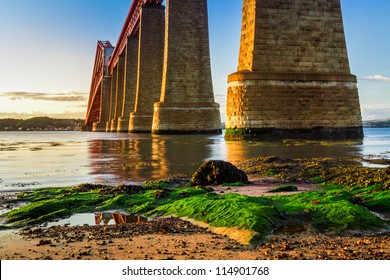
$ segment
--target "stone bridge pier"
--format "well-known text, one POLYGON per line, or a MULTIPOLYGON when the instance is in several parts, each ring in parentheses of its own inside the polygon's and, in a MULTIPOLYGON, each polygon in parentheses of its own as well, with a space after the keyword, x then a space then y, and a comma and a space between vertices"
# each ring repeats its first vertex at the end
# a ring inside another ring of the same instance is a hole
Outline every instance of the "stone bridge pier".
POLYGON ((113 132, 117 132, 118 120, 122 111, 123 98, 124 94, 124 80, 125 62, 125 58, 124 54, 120 54, 118 62, 113 72, 113 78, 111 86, 111 103, 110 109, 111 115, 110 121, 107 126, 107 130, 113 132))
POLYGON ((130 116, 128 131, 135 133, 151 133, 153 114, 153 104, 159 100, 161 89, 163 62, 164 36, 165 8, 159 5, 143 5, 141 12, 139 30, 138 66, 137 71, 136 95, 134 107, 131 111, 130 116))
POLYGON ((108 75, 103 77, 103 79, 101 83, 101 88, 99 89, 101 92, 100 116, 100 121, 98 122, 94 122, 93 124, 92 131, 95 132, 106 132, 107 123, 109 119, 109 113, 110 113, 106 105, 110 103, 111 81, 111 76, 108 75))
POLYGON ((129 118, 130 114, 134 109, 135 100, 136 96, 137 76, 138 62, 138 36, 132 35, 127 38, 127 43, 125 51, 125 60, 124 81, 124 90, 122 110, 121 115, 118 120, 117 131, 120 132, 127 132, 129 129, 129 118))
POLYGON ((167 0, 167 12, 165 32, 164 57, 164 63, 162 75, 162 83, 160 101, 154 104, 154 108, 152 132, 156 134, 214 133, 222 133, 219 105, 215 103, 211 75, 209 41, 207 0, 167 0))
POLYGON ((244 0, 240 49, 237 72, 230 75, 228 79, 227 114, 225 139, 307 138, 361 138, 363 134, 360 108, 356 77, 350 71, 340 4, 340 0, 285 0, 281 1, 259 0, 244 0))

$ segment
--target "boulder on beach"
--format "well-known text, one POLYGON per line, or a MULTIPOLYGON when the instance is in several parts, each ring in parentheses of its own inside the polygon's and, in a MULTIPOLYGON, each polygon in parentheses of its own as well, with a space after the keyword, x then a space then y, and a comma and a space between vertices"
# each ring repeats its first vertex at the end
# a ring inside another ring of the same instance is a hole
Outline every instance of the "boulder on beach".
POLYGON ((211 160, 202 164, 198 169, 193 175, 191 181, 193 185, 207 186, 208 185, 218 185, 226 183, 232 183, 241 182, 246 184, 249 183, 248 178, 245 172, 239 169, 235 166, 229 162, 218 160, 211 160))

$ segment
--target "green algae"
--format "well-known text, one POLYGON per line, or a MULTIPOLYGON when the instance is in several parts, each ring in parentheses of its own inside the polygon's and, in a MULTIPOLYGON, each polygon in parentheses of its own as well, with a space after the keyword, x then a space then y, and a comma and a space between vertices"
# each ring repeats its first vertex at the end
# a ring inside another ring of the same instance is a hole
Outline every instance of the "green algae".
POLYGON ((27 205, 1 215, 8 224, 19 227, 32 224, 36 224, 78 213, 112 210, 122 210, 130 213, 152 217, 173 215, 207 223, 211 226, 244 229, 256 233, 253 241, 260 240, 278 228, 286 225, 305 224, 312 231, 331 231, 341 233, 350 229, 365 230, 375 230, 379 228, 389 228, 390 224, 370 211, 390 214, 390 191, 387 186, 388 178, 388 169, 376 170, 368 170, 359 166, 340 167, 339 163, 326 160, 291 160, 268 157, 254 159, 243 164, 255 174, 273 172, 276 180, 302 181, 311 179, 322 183, 318 191, 303 192, 284 196, 280 195, 259 197, 252 197, 236 194, 227 194, 219 195, 206 188, 193 187, 182 182, 158 180, 146 182, 142 185, 127 185, 111 186, 84 184, 69 188, 42 189, 23 194, 18 200, 29 203, 27 205), (369 176, 378 176, 374 180, 369 176), (356 170, 355 177, 351 176, 356 170), (346 174, 351 175, 343 179, 346 174))
POLYGON ((352 195, 349 193, 341 189, 342 190, 324 191, 316 191, 301 193, 289 196, 275 196, 269 198, 276 204, 278 209, 288 214, 289 216, 298 218, 304 213, 310 214, 311 218, 310 225, 315 229, 320 231, 325 230, 332 230, 338 232, 340 232, 347 228, 352 229, 362 229, 379 228, 385 226, 385 222, 373 214, 364 207, 363 206, 354 204, 351 200, 352 195))
POLYGON ((234 183, 224 183, 220 186, 225 187, 239 187, 246 186, 249 184, 247 183, 240 182, 236 182, 234 183))
POLYGON ((281 218, 280 214, 276 208, 271 204, 269 204, 267 199, 250 197, 234 194, 218 195, 214 193, 205 193, 175 201, 172 203, 163 205, 150 212, 150 214, 169 215, 175 215, 181 217, 187 217, 198 221, 205 222, 214 227, 234 227, 240 229, 248 229, 254 231, 262 237, 270 233, 281 218))
POLYGON ((33 192, 27 195, 22 199, 28 202, 32 202, 20 208, 11 211, 3 215, 5 217, 8 224, 13 224, 13 226, 20 226, 41 223, 54 218, 63 217, 75 213, 90 212, 102 201, 102 197, 96 192, 83 192, 79 193, 75 192, 67 192, 70 190, 65 188, 63 189, 56 189, 52 192, 48 190, 33 192), (42 193, 48 193, 47 198, 42 197, 42 193))
POLYGON ((143 188, 148 189, 152 189, 156 190, 159 189, 170 188, 171 186, 172 185, 165 181, 156 180, 158 181, 147 181, 142 184, 143 188))
POLYGON ((247 160, 240 164, 240 168, 248 174, 253 174, 259 176, 272 176, 276 180, 283 182, 288 182, 307 181, 315 183, 338 184, 336 185, 353 187, 358 186, 363 188, 375 185, 380 185, 382 190, 390 190, 390 167, 384 168, 375 168, 365 167, 357 164, 356 161, 350 162, 347 160, 338 160, 327 158, 295 159, 286 159, 275 157, 260 157, 247 160))
MULTIPOLYGON (((342 232, 348 229, 366 229, 388 227, 388 224, 361 205, 356 205, 351 200, 354 196, 353 191, 349 191, 331 184, 327 190, 307 192, 285 196, 251 197, 235 194, 227 194, 221 195, 198 188, 173 188, 163 198, 154 196, 157 190, 145 190, 135 194, 101 195, 97 189, 79 193, 72 188, 52 190, 41 190, 25 195, 35 201, 23 207, 4 214, 8 222, 16 226, 35 224, 72 214, 106 210, 121 209, 130 213, 151 216, 162 216, 173 215, 181 217, 187 217, 197 221, 205 222, 214 227, 236 228, 256 232, 255 240, 260 240, 279 227, 290 224, 303 223, 308 224, 312 230, 342 232), (43 194, 48 195, 47 199, 43 199, 43 194)), ((369 193, 369 189, 364 191, 365 204, 373 203, 377 208, 383 201, 386 205, 390 193, 369 193)))
POLYGON ((250 197, 237 194, 227 194, 221 195, 198 188, 170 188, 164 196, 156 196, 156 192, 161 190, 146 189, 134 194, 103 195, 96 188, 86 192, 78 192, 73 188, 39 190, 25 195, 24 200, 28 199, 32 203, 2 215, 14 226, 20 226, 39 223, 72 214, 106 210, 121 209, 130 213, 151 216, 162 216, 173 215, 181 217, 187 217, 197 221, 205 222, 214 227, 224 227, 251 230, 257 234, 256 239, 261 239, 280 226, 305 222, 315 231, 329 230, 339 232, 349 229, 365 229, 385 227, 389 225, 363 206, 354 204, 352 198, 357 195, 361 195, 366 205, 387 210, 388 206, 389 192, 372 192, 368 189, 358 192, 353 189, 349 190, 332 185, 323 191, 314 191, 283 196, 250 197))
POLYGON ((351 192, 357 197, 361 200, 361 205, 365 206, 369 210, 378 212, 386 214, 390 214, 390 190, 383 191, 381 185, 375 185, 361 189, 359 188, 352 189, 351 192))

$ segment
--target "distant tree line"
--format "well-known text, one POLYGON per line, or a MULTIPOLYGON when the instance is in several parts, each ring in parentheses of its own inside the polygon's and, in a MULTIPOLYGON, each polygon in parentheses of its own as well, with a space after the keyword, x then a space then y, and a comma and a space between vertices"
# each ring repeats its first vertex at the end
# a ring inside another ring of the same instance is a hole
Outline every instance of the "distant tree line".
POLYGON ((390 119, 386 119, 388 120, 379 120, 365 121, 364 124, 365 127, 369 127, 382 128, 390 128, 390 119))
POLYGON ((0 119, 0 130, 2 131, 29 130, 27 131, 44 130, 78 130, 80 125, 84 124, 84 120, 78 119, 57 119, 46 117, 34 117, 26 120, 20 119, 0 119))

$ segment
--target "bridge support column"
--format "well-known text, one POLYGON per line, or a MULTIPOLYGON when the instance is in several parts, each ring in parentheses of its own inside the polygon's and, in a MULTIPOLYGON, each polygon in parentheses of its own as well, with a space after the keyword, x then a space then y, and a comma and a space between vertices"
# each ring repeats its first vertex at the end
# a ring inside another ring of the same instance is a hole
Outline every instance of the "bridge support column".
POLYGON ((134 111, 135 100, 136 96, 137 77, 138 63, 138 36, 129 36, 126 47, 125 68, 125 78, 124 91, 122 112, 121 116, 118 120, 118 132, 128 132, 129 128, 129 123, 130 113, 134 111))
POLYGON ((112 82, 116 83, 115 90, 115 98, 113 99, 115 103, 114 104, 112 108, 113 110, 113 115, 112 115, 110 131, 113 132, 117 132, 118 126, 118 120, 122 112, 123 96, 124 88, 125 60, 125 56, 120 54, 118 63, 116 67, 117 69, 116 78, 117 79, 112 82))
POLYGON ((139 33, 138 66, 137 87, 134 111, 130 115, 129 128, 129 132, 151 132, 153 113, 153 104, 159 100, 161 89, 163 58, 164 30, 164 17, 165 9, 162 5, 144 4, 141 10, 139 33))
POLYGON ((106 131, 109 132, 111 131, 112 123, 114 120, 115 122, 115 116, 116 96, 116 91, 117 83, 118 69, 116 66, 113 70, 111 77, 110 99, 109 104, 110 104, 109 119, 106 125, 106 131))
POLYGON ((221 124, 219 104, 215 103, 212 85, 209 44, 208 21, 207 0, 167 0, 167 16, 166 20, 163 81, 160 102, 154 103, 154 111, 152 132, 158 134, 212 133, 221 133, 221 124))
POLYGON ((307 138, 359 138, 363 137, 361 116, 356 77, 351 75, 347 52, 341 11, 340 0, 303 0, 299 1, 289 0, 281 1, 243 0, 243 9, 242 28, 238 72, 231 74, 228 79, 227 114, 225 139, 307 138))
POLYGON ((110 99, 111 81, 111 77, 109 76, 104 76, 102 81, 100 90, 101 90, 100 114, 100 121, 93 124, 92 131, 95 132, 106 132, 106 123, 107 123, 109 119, 110 107, 110 99))

